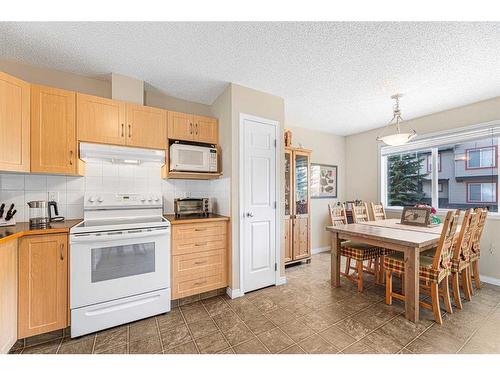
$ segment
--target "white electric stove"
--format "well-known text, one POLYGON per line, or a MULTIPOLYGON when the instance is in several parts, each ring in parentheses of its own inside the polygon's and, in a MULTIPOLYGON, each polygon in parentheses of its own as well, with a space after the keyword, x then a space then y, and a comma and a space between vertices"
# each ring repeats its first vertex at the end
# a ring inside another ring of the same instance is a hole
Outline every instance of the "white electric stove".
POLYGON ((70 230, 70 282, 71 338, 151 316, 170 311, 170 224, 162 215, 162 202, 160 193, 151 195, 103 193, 85 196, 84 211, 84 220, 70 230))

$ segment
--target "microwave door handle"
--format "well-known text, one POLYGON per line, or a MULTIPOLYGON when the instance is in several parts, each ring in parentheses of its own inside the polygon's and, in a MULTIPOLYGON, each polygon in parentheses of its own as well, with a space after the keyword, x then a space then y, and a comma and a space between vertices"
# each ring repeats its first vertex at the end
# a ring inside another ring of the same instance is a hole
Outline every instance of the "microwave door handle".
POLYGON ((90 235, 72 235, 70 239, 70 243, 82 243, 101 242, 118 241, 131 239, 146 238, 167 234, 169 233, 170 229, 163 229, 159 230, 146 231, 138 233, 128 233, 124 231, 123 234, 111 235, 105 235, 107 234, 99 235, 94 234, 90 235))

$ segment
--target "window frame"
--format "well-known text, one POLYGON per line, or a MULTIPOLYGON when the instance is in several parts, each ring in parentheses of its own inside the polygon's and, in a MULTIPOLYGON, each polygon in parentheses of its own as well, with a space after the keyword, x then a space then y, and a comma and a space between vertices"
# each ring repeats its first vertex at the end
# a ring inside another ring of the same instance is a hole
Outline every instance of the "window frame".
POLYGON ((477 203, 484 204, 490 203, 490 204, 494 203, 498 203, 498 183, 493 181, 492 182, 482 181, 467 181, 466 184, 466 202, 469 203, 473 204, 477 203), (484 184, 494 184, 495 186, 494 190, 495 192, 495 200, 493 201, 488 201, 482 200, 483 193, 482 192, 482 185, 484 184), (477 185, 477 184, 481 185, 481 199, 480 201, 472 200, 470 198, 470 185, 477 185))
MULTIPOLYGON (((500 119, 492 121, 449 130, 440 131, 426 134, 422 136, 418 136, 413 140, 404 145, 396 146, 388 146, 378 143, 378 194, 379 200, 386 208, 387 212, 402 212, 403 206, 389 206, 387 200, 387 181, 388 177, 387 164, 387 160, 390 155, 401 153, 415 152, 425 150, 430 150, 433 164, 437 164, 438 154, 440 157, 439 148, 446 145, 468 142, 472 140, 481 140, 489 137, 496 138, 497 144, 491 146, 477 147, 480 148, 495 147, 495 167, 488 167, 488 169, 497 169, 496 177, 498 181, 491 181, 496 184, 496 202, 472 202, 471 204, 497 204, 499 212, 490 212, 488 216, 488 220, 500 220, 500 207, 498 197, 498 186, 500 182, 500 167, 498 151, 498 146, 500 146, 500 119)), ((444 214, 450 210, 446 208, 439 208, 439 171, 436 169, 430 172, 431 176, 432 189, 431 193, 432 199, 432 206, 436 208, 438 214, 444 214)), ((468 189, 466 185, 466 193, 468 196, 468 189)), ((477 181, 486 183, 488 181, 477 181)))
MULTIPOLYGON (((426 167, 427 173, 432 173, 432 154, 428 155, 427 154, 426 163, 426 167)), ((438 152, 438 163, 437 161, 438 167, 438 172, 441 172, 441 154, 442 153, 438 152)))
POLYGON ((465 170, 471 170, 492 169, 497 168, 498 160, 498 147, 497 145, 493 145, 491 146, 486 146, 471 148, 465 150, 465 170), (493 166, 489 166, 483 167, 484 166, 476 167, 470 167, 469 164, 470 159, 469 154, 472 151, 479 151, 480 153, 480 164, 481 162, 481 151, 486 149, 492 149, 494 150, 494 154, 493 158, 494 164, 493 166))

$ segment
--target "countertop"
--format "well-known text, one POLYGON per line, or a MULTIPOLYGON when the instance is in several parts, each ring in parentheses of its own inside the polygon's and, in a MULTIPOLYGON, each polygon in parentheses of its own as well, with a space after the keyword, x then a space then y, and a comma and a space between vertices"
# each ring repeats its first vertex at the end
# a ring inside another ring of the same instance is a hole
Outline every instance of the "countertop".
POLYGON ((29 229, 29 222, 20 222, 13 226, 0 227, 0 243, 24 236, 31 235, 47 234, 62 233, 69 233, 70 228, 82 221, 82 219, 74 219, 72 220, 66 220, 62 222, 54 222, 50 224, 50 228, 42 229, 29 229))
POLYGON ((223 221, 229 221, 230 217, 215 214, 211 214, 207 217, 197 216, 196 215, 190 216, 183 216, 178 218, 173 214, 164 214, 164 217, 173 225, 181 224, 200 223, 204 222, 223 221))

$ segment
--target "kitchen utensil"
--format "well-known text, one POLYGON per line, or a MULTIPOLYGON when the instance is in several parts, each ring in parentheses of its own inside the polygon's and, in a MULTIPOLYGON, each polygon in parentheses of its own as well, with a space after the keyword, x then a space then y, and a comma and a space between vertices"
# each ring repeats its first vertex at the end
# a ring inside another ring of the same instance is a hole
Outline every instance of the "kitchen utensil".
POLYGON ((7 221, 11 220, 17 212, 17 210, 15 209, 11 212, 9 211, 6 216, 5 219, 7 221))
POLYGON ((5 203, 2 203, 0 206, 0 218, 4 217, 3 216, 5 205, 5 203))
POLYGON ((31 201, 27 203, 29 207, 29 218, 30 228, 47 228, 49 224, 48 207, 46 201, 31 201))
POLYGON ((14 207, 15 206, 14 203, 12 203, 7 211, 6 216, 10 215, 10 214, 14 207))

